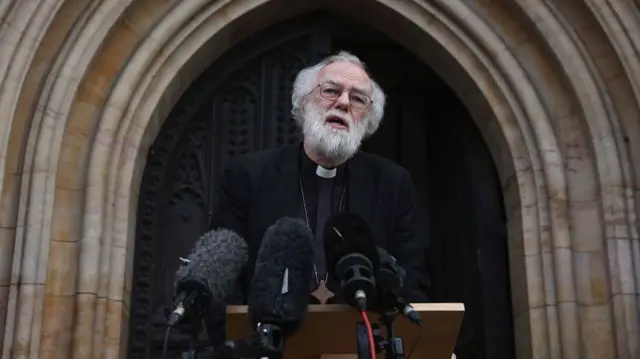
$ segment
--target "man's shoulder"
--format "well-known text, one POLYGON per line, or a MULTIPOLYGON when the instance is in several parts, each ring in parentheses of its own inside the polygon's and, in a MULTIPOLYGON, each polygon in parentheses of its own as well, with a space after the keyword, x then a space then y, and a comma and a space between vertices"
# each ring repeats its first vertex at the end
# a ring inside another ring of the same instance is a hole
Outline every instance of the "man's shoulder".
POLYGON ((278 148, 259 150, 235 156, 228 161, 227 167, 249 171, 251 172, 260 170, 266 167, 272 166, 280 160, 284 155, 296 150, 292 147, 284 147, 282 148, 278 148))
POLYGON ((243 163, 247 164, 258 163, 262 163, 266 160, 273 159, 280 153, 284 150, 281 148, 273 149, 267 149, 248 152, 240 155, 236 155, 230 162, 238 163, 239 164, 243 163))
POLYGON ((371 170, 377 172, 381 175, 386 176, 397 177, 401 177, 405 176, 409 173, 406 168, 389 159, 379 155, 361 151, 358 155, 361 161, 367 165, 371 170))

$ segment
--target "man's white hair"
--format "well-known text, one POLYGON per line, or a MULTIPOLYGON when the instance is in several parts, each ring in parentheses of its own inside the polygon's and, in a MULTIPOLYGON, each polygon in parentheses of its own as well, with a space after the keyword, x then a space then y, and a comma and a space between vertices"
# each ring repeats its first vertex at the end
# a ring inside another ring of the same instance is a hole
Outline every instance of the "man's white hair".
MULTIPOLYGON (((341 51, 334 55, 327 57, 317 64, 303 69, 297 75, 293 85, 292 98, 292 108, 291 113, 299 127, 303 129, 303 105, 304 97, 310 93, 317 86, 317 82, 318 73, 327 65, 338 62, 345 62, 357 65, 361 68, 368 74, 365 64, 356 56, 346 51, 341 51)), ((365 137, 372 135, 378 128, 384 114, 386 96, 380 86, 369 76, 373 89, 371 97, 371 107, 369 112, 365 119, 367 122, 367 128, 365 133, 365 137)))

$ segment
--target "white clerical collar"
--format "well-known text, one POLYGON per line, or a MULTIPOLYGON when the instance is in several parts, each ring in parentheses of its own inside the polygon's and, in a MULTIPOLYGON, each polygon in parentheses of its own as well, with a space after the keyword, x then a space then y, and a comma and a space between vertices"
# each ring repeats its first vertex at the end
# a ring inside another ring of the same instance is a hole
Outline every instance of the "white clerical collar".
POLYGON ((335 177, 337 172, 336 168, 328 169, 318 165, 316 170, 316 174, 320 177, 325 178, 331 178, 335 177))

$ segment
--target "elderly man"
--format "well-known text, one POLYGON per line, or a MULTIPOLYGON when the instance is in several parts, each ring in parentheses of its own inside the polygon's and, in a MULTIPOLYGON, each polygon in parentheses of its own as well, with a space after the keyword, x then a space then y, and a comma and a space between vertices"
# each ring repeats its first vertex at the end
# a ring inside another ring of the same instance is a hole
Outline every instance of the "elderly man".
MULTIPOLYGON (((304 139, 300 145, 282 149, 273 149, 247 154, 234 159, 224 171, 210 228, 224 227, 235 231, 246 239, 255 254, 266 229, 279 218, 285 216, 298 217, 306 221, 310 229, 316 233, 316 253, 311 303, 339 302, 339 285, 328 280, 321 235, 327 217, 334 213, 347 210, 359 214, 369 223, 378 245, 394 255, 407 272, 404 295, 411 302, 427 301, 426 293, 428 281, 424 260, 425 236, 420 228, 413 182, 407 170, 385 159, 358 151, 362 141, 376 131, 383 117, 386 96, 380 87, 368 74, 363 63, 356 57, 346 52, 341 52, 323 60, 318 64, 302 70, 295 80, 292 97, 292 115, 302 131, 304 139)), ((254 269, 255 257, 249 260, 244 281, 245 298, 254 269)))

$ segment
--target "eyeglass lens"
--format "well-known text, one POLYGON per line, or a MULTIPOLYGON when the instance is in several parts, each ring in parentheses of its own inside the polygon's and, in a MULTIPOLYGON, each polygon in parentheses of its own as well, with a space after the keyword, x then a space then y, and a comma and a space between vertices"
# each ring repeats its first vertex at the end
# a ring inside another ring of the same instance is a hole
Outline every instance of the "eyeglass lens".
MULTIPOLYGON (((325 83, 320 85, 320 92, 321 96, 325 98, 330 100, 334 100, 341 96, 344 91, 343 87, 336 84, 330 83, 325 83)), ((349 92, 349 98, 351 105, 358 109, 362 109, 366 107, 369 102, 369 98, 364 94, 358 91, 353 90, 349 92)))

